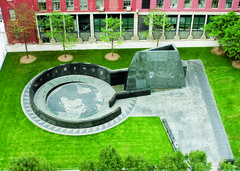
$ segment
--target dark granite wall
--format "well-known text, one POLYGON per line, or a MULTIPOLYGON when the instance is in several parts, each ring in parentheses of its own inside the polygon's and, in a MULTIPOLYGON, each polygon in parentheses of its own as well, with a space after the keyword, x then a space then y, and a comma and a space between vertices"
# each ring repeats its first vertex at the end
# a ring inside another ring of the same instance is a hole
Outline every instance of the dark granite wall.
POLYGON ((182 62, 179 54, 175 46, 171 44, 172 45, 168 45, 152 49, 136 52, 129 68, 129 70, 126 85, 125 87, 126 91, 146 89, 159 89, 164 88, 162 89, 173 88, 180 88, 185 86, 185 80, 182 62))

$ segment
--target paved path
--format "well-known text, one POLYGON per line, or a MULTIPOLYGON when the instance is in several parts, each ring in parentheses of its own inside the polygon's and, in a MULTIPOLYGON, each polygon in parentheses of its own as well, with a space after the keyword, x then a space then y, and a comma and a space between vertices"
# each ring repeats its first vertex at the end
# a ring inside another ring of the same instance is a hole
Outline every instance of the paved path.
POLYGON ((223 159, 232 159, 233 155, 230 147, 226 133, 221 120, 207 77, 203 67, 201 73, 200 71, 202 63, 199 59, 191 62, 187 60, 188 70, 186 80, 187 86, 185 88, 167 91, 157 92, 149 96, 137 97, 135 108, 131 111, 130 116, 158 116, 162 119, 165 118, 176 139, 181 151, 184 153, 188 153, 192 150, 197 150, 197 149, 207 152, 208 160, 212 162, 215 170, 219 161, 223 159), (194 71, 192 62, 198 63, 200 65, 195 65, 196 69, 194 71))
MULTIPOLYGON (((159 46, 165 45, 170 43, 174 43, 176 47, 213 47, 218 45, 219 44, 215 41, 211 40, 204 40, 206 41, 200 40, 196 40, 190 41, 186 40, 176 41, 171 40, 167 40, 159 43, 159 46)), ((141 41, 125 41, 121 44, 120 45, 116 44, 115 47, 120 49, 125 48, 152 48, 156 47, 156 43, 157 42, 153 41, 139 40, 141 41)), ((106 42, 88 43, 86 42, 82 44, 76 44, 70 49, 74 50, 91 49, 111 49, 111 44, 106 42)), ((28 47, 29 51, 44 51, 59 50, 63 50, 62 45, 60 44, 51 45, 49 44, 44 44, 40 45, 36 44, 29 44, 28 47)), ((8 52, 20 52, 25 51, 25 48, 23 44, 20 44, 16 45, 8 45, 7 48, 8 52)))

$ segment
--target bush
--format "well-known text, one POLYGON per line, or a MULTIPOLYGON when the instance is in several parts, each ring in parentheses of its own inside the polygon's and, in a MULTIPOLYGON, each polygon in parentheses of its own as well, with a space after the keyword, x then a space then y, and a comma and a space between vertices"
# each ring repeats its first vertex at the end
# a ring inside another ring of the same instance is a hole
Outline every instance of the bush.
POLYGON ((110 146, 109 146, 105 148, 100 151, 99 159, 98 170, 101 171, 106 171, 106 170, 110 171, 115 170, 113 171, 121 170, 123 166, 122 161, 120 156, 115 149, 116 148, 114 148, 110 146))
POLYGON ((79 168, 80 171, 95 171, 96 170, 95 165, 93 162, 94 161, 88 160, 83 160, 85 161, 80 161, 79 168))
POLYGON ((23 157, 16 158, 11 161, 8 170, 11 171, 55 171, 56 169, 56 167, 51 163, 44 160, 45 161, 40 161, 34 156, 21 156, 23 157))

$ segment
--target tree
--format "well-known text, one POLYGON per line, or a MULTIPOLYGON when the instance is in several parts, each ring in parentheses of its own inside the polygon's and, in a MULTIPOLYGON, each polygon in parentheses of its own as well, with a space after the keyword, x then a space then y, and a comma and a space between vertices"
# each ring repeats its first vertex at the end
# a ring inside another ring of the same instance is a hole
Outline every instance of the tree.
POLYGON ((220 168, 219 167, 219 171, 234 171, 234 167, 233 166, 230 162, 228 163, 227 163, 223 161, 222 160, 219 164, 220 168))
POLYGON ((240 16, 239 19, 232 25, 231 25, 224 30, 225 34, 219 41, 220 43, 224 45, 224 49, 229 57, 234 57, 236 59, 240 59, 240 16))
POLYGON ((202 151, 196 150, 197 151, 192 151, 188 154, 186 154, 187 163, 188 163, 191 168, 191 171, 200 171, 198 170, 210 171, 211 169, 211 165, 210 161, 208 164, 207 160, 207 156, 206 153, 202 151))
POLYGON ((85 161, 80 161, 79 168, 80 171, 95 171, 96 170, 94 162, 90 160, 83 160, 85 161))
POLYGON ((128 170, 132 170, 136 171, 134 170, 143 171, 152 171, 153 169, 153 168, 152 164, 148 162, 148 161, 144 159, 144 157, 139 155, 139 156, 136 157, 132 155, 128 155, 125 160, 125 168, 128 170))
POLYGON ((27 4, 20 4, 20 5, 16 7, 15 12, 16 19, 9 19, 7 22, 7 28, 9 32, 9 33, 13 34, 15 38, 22 38, 24 41, 27 58, 28 60, 28 54, 27 41, 28 39, 31 35, 36 33, 36 23, 35 12, 33 9, 29 8, 27 4))
POLYGON ((24 156, 17 158, 13 159, 10 163, 8 170, 11 171, 55 171, 57 170, 55 166, 51 163, 47 161, 43 160, 43 161, 38 160, 34 155, 30 156, 24 156))
POLYGON ((115 170, 113 171, 121 170, 123 166, 122 161, 120 156, 115 149, 111 146, 107 146, 107 147, 101 150, 100 152, 99 159, 98 170, 103 171, 107 171, 105 170, 111 171, 115 170))
POLYGON ((179 151, 176 152, 178 153, 171 154, 167 154, 161 158, 159 164, 157 166, 157 170, 164 170, 181 171, 179 170, 183 171, 187 171, 188 170, 188 166, 186 162, 185 163, 185 158, 183 154, 179 151))
MULTIPOLYGON (((112 55, 113 57, 114 41, 114 40, 119 38, 125 34, 120 32, 120 27, 122 24, 122 23, 119 18, 115 18, 109 17, 111 18, 107 18, 103 20, 106 25, 106 28, 101 28, 102 32, 106 33, 104 34, 106 35, 100 35, 100 40, 108 42, 110 41, 111 43, 112 55)), ((120 43, 120 40, 118 40, 118 43, 120 43)))
POLYGON ((76 37, 70 35, 69 33, 73 30, 74 30, 74 21, 73 16, 70 15, 70 14, 60 13, 55 11, 50 14, 47 15, 48 18, 49 16, 49 22, 46 22, 42 20, 39 20, 39 24, 46 24, 47 29, 52 27, 52 31, 46 34, 51 37, 58 41, 62 42, 63 49, 64 53, 64 57, 66 58, 66 42, 72 42, 76 40, 76 37))
POLYGON ((159 37, 157 39, 157 48, 159 43, 160 37, 161 36, 163 32, 163 28, 164 26, 165 30, 169 30, 170 28, 169 18, 166 15, 166 14, 161 11, 160 13, 158 10, 153 10, 148 13, 147 17, 144 17, 144 21, 145 25, 150 26, 148 27, 152 27, 152 32, 155 33, 153 32, 157 32, 159 33, 159 37))
POLYGON ((225 33, 226 28, 227 28, 234 25, 239 18, 236 14, 236 13, 232 11, 227 14, 224 14, 213 16, 210 17, 211 22, 210 22, 206 25, 205 26, 205 31, 210 33, 209 34, 209 35, 214 37, 218 40, 219 44, 219 52, 220 50, 222 43, 221 39, 225 36, 226 32, 225 33))

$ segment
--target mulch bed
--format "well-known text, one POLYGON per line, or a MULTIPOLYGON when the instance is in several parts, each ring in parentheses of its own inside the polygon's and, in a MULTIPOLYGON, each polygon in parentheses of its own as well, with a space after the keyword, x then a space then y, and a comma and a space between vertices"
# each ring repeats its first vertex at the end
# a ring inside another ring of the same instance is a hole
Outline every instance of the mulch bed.
POLYGON ((68 54, 66 54, 66 58, 64 55, 59 56, 58 59, 60 61, 64 62, 68 62, 72 60, 73 58, 73 56, 68 54))
POLYGON ((22 63, 26 64, 34 62, 36 59, 36 57, 31 55, 28 55, 28 59, 27 56, 24 56, 20 58, 20 63, 22 63))
POLYGON ((120 56, 116 53, 111 54, 113 53, 109 53, 105 55, 105 59, 109 60, 110 61, 114 61, 118 60, 120 56))
POLYGON ((221 55, 225 54, 225 51, 221 48, 219 52, 219 47, 215 47, 211 50, 212 52, 213 53, 217 55, 221 55))

